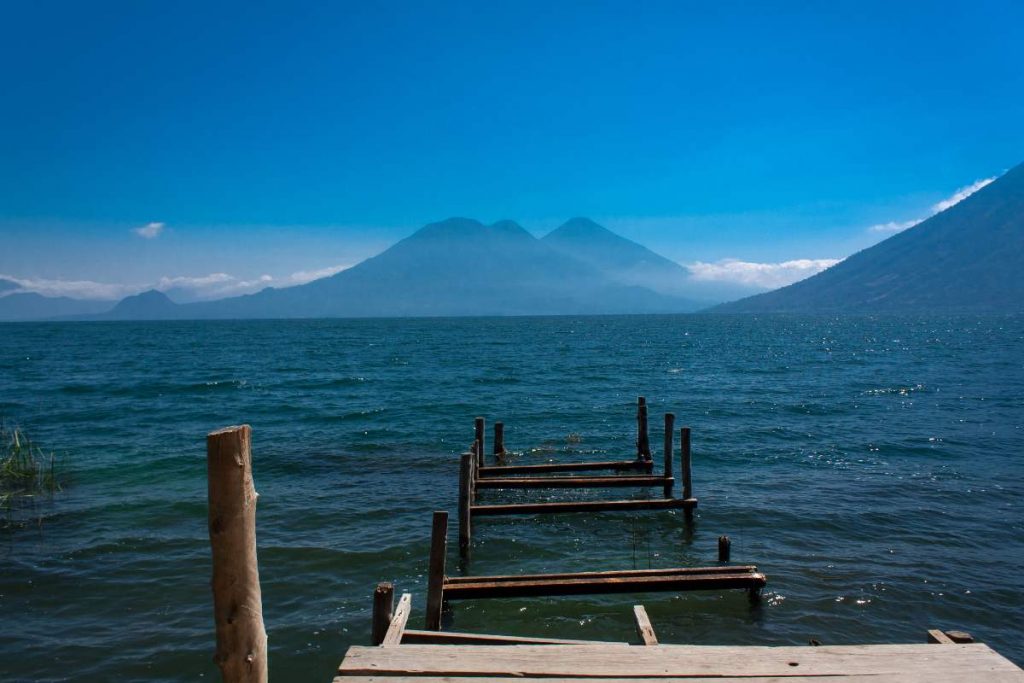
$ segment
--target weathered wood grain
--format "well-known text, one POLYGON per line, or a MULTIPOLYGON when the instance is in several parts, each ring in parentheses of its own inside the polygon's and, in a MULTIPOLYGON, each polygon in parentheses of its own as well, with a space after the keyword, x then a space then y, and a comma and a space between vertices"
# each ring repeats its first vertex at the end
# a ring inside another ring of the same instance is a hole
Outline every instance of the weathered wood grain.
POLYGON ((602 488, 625 487, 645 487, 669 485, 665 477, 658 475, 615 475, 611 476, 573 477, 506 477, 481 479, 477 481, 477 489, 515 489, 528 488, 532 489, 551 488, 602 488))
POLYGON ((471 515, 539 514, 579 512, 646 510, 691 509, 697 506, 697 498, 679 499, 662 499, 645 500, 583 501, 476 505, 471 508, 471 515))
POLYGON ((392 617, 389 627, 381 643, 382 646, 397 646, 402 642, 403 636, 411 611, 411 593, 404 593, 401 597, 392 617))
POLYGON ((473 583, 445 584, 444 595, 446 600, 509 597, 534 597, 543 596, 707 590, 758 589, 766 584, 766 575, 756 572, 717 573, 677 574, 633 577, 628 576, 594 577, 549 580, 489 581, 486 576, 473 583))
POLYGON ((636 630, 638 635, 645 646, 657 646, 658 642, 652 625, 644 607, 636 604, 633 608, 634 618, 636 630))
POLYGON ((640 470, 649 472, 652 468, 652 463, 640 460, 616 460, 614 461, 597 461, 566 463, 545 463, 529 465, 515 465, 489 466, 480 468, 478 472, 481 478, 521 474, 538 474, 560 472, 593 471, 604 470, 621 471, 640 470))

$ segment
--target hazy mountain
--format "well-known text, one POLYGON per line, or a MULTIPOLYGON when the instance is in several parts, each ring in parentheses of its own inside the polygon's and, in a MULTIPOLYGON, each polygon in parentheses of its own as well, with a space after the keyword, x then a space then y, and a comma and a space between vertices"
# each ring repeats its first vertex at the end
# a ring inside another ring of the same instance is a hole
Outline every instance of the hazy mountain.
POLYGON ((199 318, 257 318, 505 315, 666 312, 694 310, 698 304, 619 282, 594 266, 550 247, 510 220, 487 226, 471 219, 455 218, 430 224, 376 256, 338 274, 299 286, 280 289, 269 288, 254 294, 213 301, 178 305, 151 292, 124 300, 108 317, 199 318))
POLYGON ((715 312, 929 312, 1024 312, 1024 163, 961 202, 915 226, 854 255, 823 272, 788 287, 716 307, 715 312))
POLYGON ((163 293, 156 290, 149 290, 139 294, 126 297, 119 302, 108 312, 92 317, 96 319, 137 320, 154 320, 180 317, 179 312, 180 307, 172 301, 163 293))
POLYGON ((765 289, 731 283, 693 280, 687 268, 639 244, 617 234, 587 218, 578 217, 571 219, 541 239, 544 243, 561 252, 590 264, 615 280, 624 284, 646 287, 660 293, 701 302, 708 305, 758 293, 765 289))
POLYGON ((18 283, 0 278, 0 321, 26 321, 95 313, 109 309, 112 303, 108 301, 97 301, 81 300, 64 297, 47 297, 37 293, 18 291, 21 287, 18 283))

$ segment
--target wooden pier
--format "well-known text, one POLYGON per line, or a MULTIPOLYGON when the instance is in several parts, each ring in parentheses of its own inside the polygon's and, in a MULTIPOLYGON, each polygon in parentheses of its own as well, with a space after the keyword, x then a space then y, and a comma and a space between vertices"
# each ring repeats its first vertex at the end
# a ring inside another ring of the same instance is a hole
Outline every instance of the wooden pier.
MULTIPOLYGON (((919 683, 944 680, 953 683, 1024 682, 1024 670, 961 631, 928 630, 926 644, 818 646, 782 647, 669 645, 661 643, 643 605, 633 605, 635 637, 616 642, 591 641, 440 631, 443 605, 454 600, 667 591, 745 589, 755 598, 767 580, 753 565, 728 565, 731 545, 727 536, 718 538, 718 566, 491 576, 446 576, 448 512, 438 510, 432 517, 425 630, 408 629, 413 595, 404 592, 396 607, 394 585, 380 582, 373 593, 372 646, 350 646, 338 668, 333 683, 484 683, 488 681, 642 683, 655 679, 665 683, 721 682, 764 683, 804 678, 826 681, 848 680, 869 683, 919 683)), ((225 683, 267 683, 267 651, 256 557, 255 516, 256 495, 252 478, 249 427, 244 425, 210 433, 207 444, 210 543, 213 553, 213 583, 218 662, 225 683)), ((462 473, 475 473, 484 440, 477 438, 471 455, 462 459, 462 473)), ((460 501, 476 495, 466 476, 460 479, 460 501)), ((684 501, 690 498, 687 457, 684 461, 684 501)), ((662 484, 672 477, 668 457, 662 484)), ((638 438, 639 460, 644 455, 644 438, 638 438)), ((495 454, 505 453, 502 442, 496 438, 495 454)), ((460 504, 460 516, 470 510, 460 504)))
POLYGON ((691 519, 698 501, 693 495, 691 439, 690 427, 680 428, 680 474, 682 478, 682 495, 678 499, 672 496, 677 481, 673 473, 675 418, 673 413, 665 413, 663 453, 664 466, 661 474, 655 474, 650 446, 648 423, 648 409, 645 397, 637 398, 637 415, 636 458, 602 461, 504 465, 507 452, 504 445, 504 422, 495 422, 494 456, 498 464, 485 465, 485 418, 477 417, 474 422, 474 443, 461 457, 459 491, 459 526, 460 548, 465 552, 471 544, 474 519, 481 516, 547 514, 612 511, 657 510, 683 510, 687 520, 691 519), (484 504, 476 502, 480 491, 497 490, 554 489, 582 489, 586 488, 661 488, 661 498, 550 501, 484 504), (609 475, 560 476, 567 472, 593 472, 602 470, 617 472, 609 475))

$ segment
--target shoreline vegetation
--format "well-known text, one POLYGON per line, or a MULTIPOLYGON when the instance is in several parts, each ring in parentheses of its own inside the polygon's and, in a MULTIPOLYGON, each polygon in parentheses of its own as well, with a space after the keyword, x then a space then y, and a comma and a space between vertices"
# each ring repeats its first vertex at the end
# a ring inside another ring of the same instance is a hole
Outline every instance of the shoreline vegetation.
POLYGON ((67 477, 61 460, 52 452, 46 452, 18 427, 10 427, 0 420, 0 511, 3 515, 0 528, 21 525, 24 521, 13 518, 15 511, 34 503, 42 496, 50 497, 62 491, 67 483, 67 477))

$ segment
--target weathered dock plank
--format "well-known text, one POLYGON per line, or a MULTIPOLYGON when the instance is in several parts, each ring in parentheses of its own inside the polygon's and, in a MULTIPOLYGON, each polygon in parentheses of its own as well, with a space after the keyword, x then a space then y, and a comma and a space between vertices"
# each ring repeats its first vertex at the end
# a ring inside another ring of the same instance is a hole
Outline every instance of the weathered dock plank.
POLYGON ((338 670, 344 676, 433 676, 443 680, 446 676, 493 678, 542 678, 548 683, 555 679, 601 678, 604 683, 610 678, 633 680, 642 678, 675 679, 713 678, 718 681, 734 679, 752 680, 778 678, 787 680, 803 677, 861 677, 876 681, 943 681, 971 679, 975 683, 983 681, 1023 681, 1024 672, 984 644, 953 645, 873 645, 802 647, 724 646, 689 646, 667 645, 610 649, 570 645, 554 647, 542 645, 500 646, 451 646, 409 645, 393 648, 351 647, 338 670))
POLYGON ((490 598, 497 597, 530 597, 564 595, 604 594, 676 591, 745 589, 758 590, 766 584, 766 576, 758 572, 735 572, 731 573, 700 573, 645 576, 585 577, 570 579, 554 579, 503 581, 493 581, 481 576, 477 582, 446 584, 444 588, 445 600, 490 598))
MULTIPOLYGON (((583 578, 620 577, 635 577, 689 574, 755 572, 758 568, 754 565, 732 565, 730 566, 700 567, 686 567, 638 570, 624 570, 535 574, 493 575, 487 576, 486 580, 497 581, 519 581, 552 580, 583 578)), ((484 577, 474 576, 463 576, 459 577, 447 577, 444 585, 479 582, 484 577)))
POLYGON ((438 632, 406 629, 404 633, 402 644, 488 645, 572 645, 605 646, 621 646, 628 647, 630 643, 609 641, 592 641, 513 636, 456 632, 438 632))
POLYGON ((487 466, 479 468, 478 473, 480 478, 520 474, 541 474, 546 473, 607 470, 618 471, 643 470, 649 472, 653 466, 652 462, 639 459, 629 460, 601 461, 554 463, 545 463, 526 465, 515 465, 487 466))
POLYGON ((476 479, 476 489, 551 488, 600 488, 623 487, 643 487, 664 486, 670 478, 658 475, 615 475, 611 476, 571 477, 505 477, 476 479))

